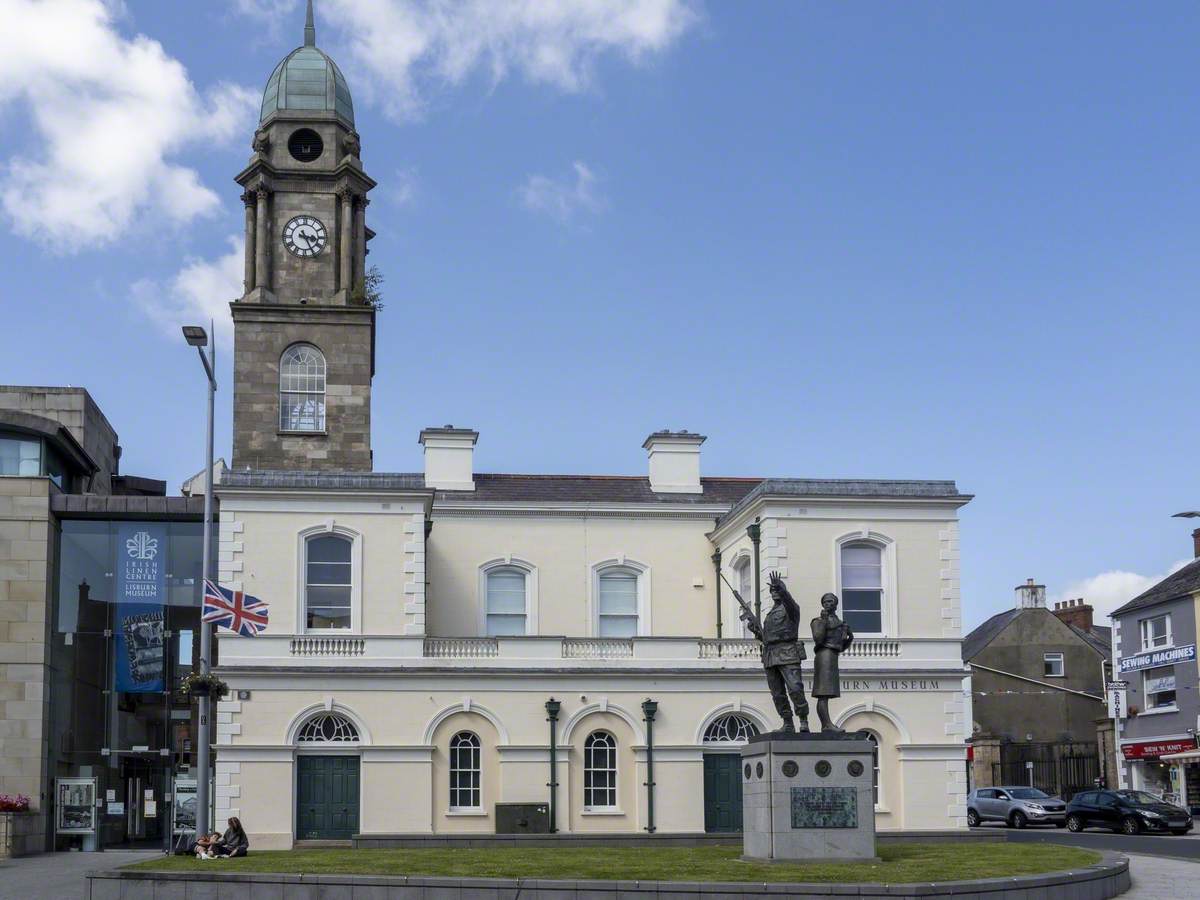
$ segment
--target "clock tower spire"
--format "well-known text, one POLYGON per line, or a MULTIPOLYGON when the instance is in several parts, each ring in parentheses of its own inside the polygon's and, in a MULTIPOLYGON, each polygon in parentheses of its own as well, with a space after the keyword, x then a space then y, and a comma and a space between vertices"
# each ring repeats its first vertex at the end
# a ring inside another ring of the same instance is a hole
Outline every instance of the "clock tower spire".
POLYGON ((350 90, 334 60, 317 48, 312 0, 308 0, 303 43, 274 68, 265 90, 249 163, 236 177, 245 207, 245 271, 243 296, 231 304, 235 329, 234 468, 370 470, 370 387, 373 374, 375 310, 365 286, 365 257, 372 232, 365 225, 367 194, 376 185, 363 168, 350 90))

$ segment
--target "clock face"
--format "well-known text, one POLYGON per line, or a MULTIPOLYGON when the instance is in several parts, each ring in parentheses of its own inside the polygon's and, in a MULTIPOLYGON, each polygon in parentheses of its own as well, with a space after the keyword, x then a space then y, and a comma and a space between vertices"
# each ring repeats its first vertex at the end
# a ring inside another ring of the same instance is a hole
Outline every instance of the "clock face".
POLYGON ((313 257, 322 252, 328 241, 327 232, 324 225, 313 216, 300 215, 289 220, 283 231, 283 242, 290 252, 301 257, 313 257))

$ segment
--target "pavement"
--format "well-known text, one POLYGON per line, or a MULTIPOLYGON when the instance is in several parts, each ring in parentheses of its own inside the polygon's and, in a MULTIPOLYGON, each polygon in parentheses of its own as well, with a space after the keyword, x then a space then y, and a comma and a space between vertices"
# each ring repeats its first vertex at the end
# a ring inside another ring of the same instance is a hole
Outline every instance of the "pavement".
POLYGON ((86 887, 84 874, 93 871, 109 869, 162 855, 160 850, 109 850, 100 853, 68 852, 45 854, 0 861, 0 900, 84 900, 86 887))
MULTIPOLYGON (((1120 850, 1129 854, 1133 887, 1122 896, 1122 900, 1200 900, 1200 838, 1182 838, 1160 837, 1129 838, 1089 832, 1070 836, 1076 840, 1051 842, 1120 850), (1117 837, 1123 841, 1170 841, 1195 845, 1198 851, 1195 861, 1163 855, 1148 855, 1146 850, 1134 851, 1105 846, 1095 839, 1117 837)), ((110 850, 102 853, 86 853, 78 852, 47 854, 0 862, 0 900, 84 900, 85 882, 84 873, 109 869, 162 855, 158 850, 110 850)), ((1030 835, 1042 835, 1047 839, 1055 837, 1053 832, 1029 831, 1030 835)))

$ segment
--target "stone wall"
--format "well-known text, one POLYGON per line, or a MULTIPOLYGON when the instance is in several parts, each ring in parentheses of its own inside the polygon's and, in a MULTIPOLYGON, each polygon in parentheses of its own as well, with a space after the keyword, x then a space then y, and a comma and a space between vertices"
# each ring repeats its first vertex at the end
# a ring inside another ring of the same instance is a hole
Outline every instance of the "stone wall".
POLYGON ((365 471, 371 470, 370 427, 370 395, 373 370, 374 311, 368 307, 285 306, 236 303, 231 306, 235 323, 233 469, 311 469, 365 471), (325 431, 321 433, 280 432, 279 424, 279 361, 287 347, 298 342, 312 343, 325 355, 327 367, 325 431))
POLYGON ((29 795, 35 810, 46 808, 49 799, 45 768, 47 756, 48 652, 48 593, 51 549, 49 497, 50 481, 43 477, 0 477, 0 793, 29 795))
POLYGON ((43 417, 66 427, 99 468, 90 486, 80 486, 76 491, 107 495, 111 490, 111 478, 119 472, 118 435, 87 391, 81 388, 18 386, 0 386, 0 410, 13 410, 43 417))

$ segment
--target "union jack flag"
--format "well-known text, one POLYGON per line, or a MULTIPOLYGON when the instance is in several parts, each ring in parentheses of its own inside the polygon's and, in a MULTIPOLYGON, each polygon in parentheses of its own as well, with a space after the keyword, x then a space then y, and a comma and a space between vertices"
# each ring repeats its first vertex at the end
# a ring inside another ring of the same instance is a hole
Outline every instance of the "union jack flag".
POLYGON ((242 591, 223 587, 206 579, 203 603, 202 621, 212 623, 247 637, 253 637, 266 628, 268 621, 268 604, 255 597, 246 594, 242 591))

